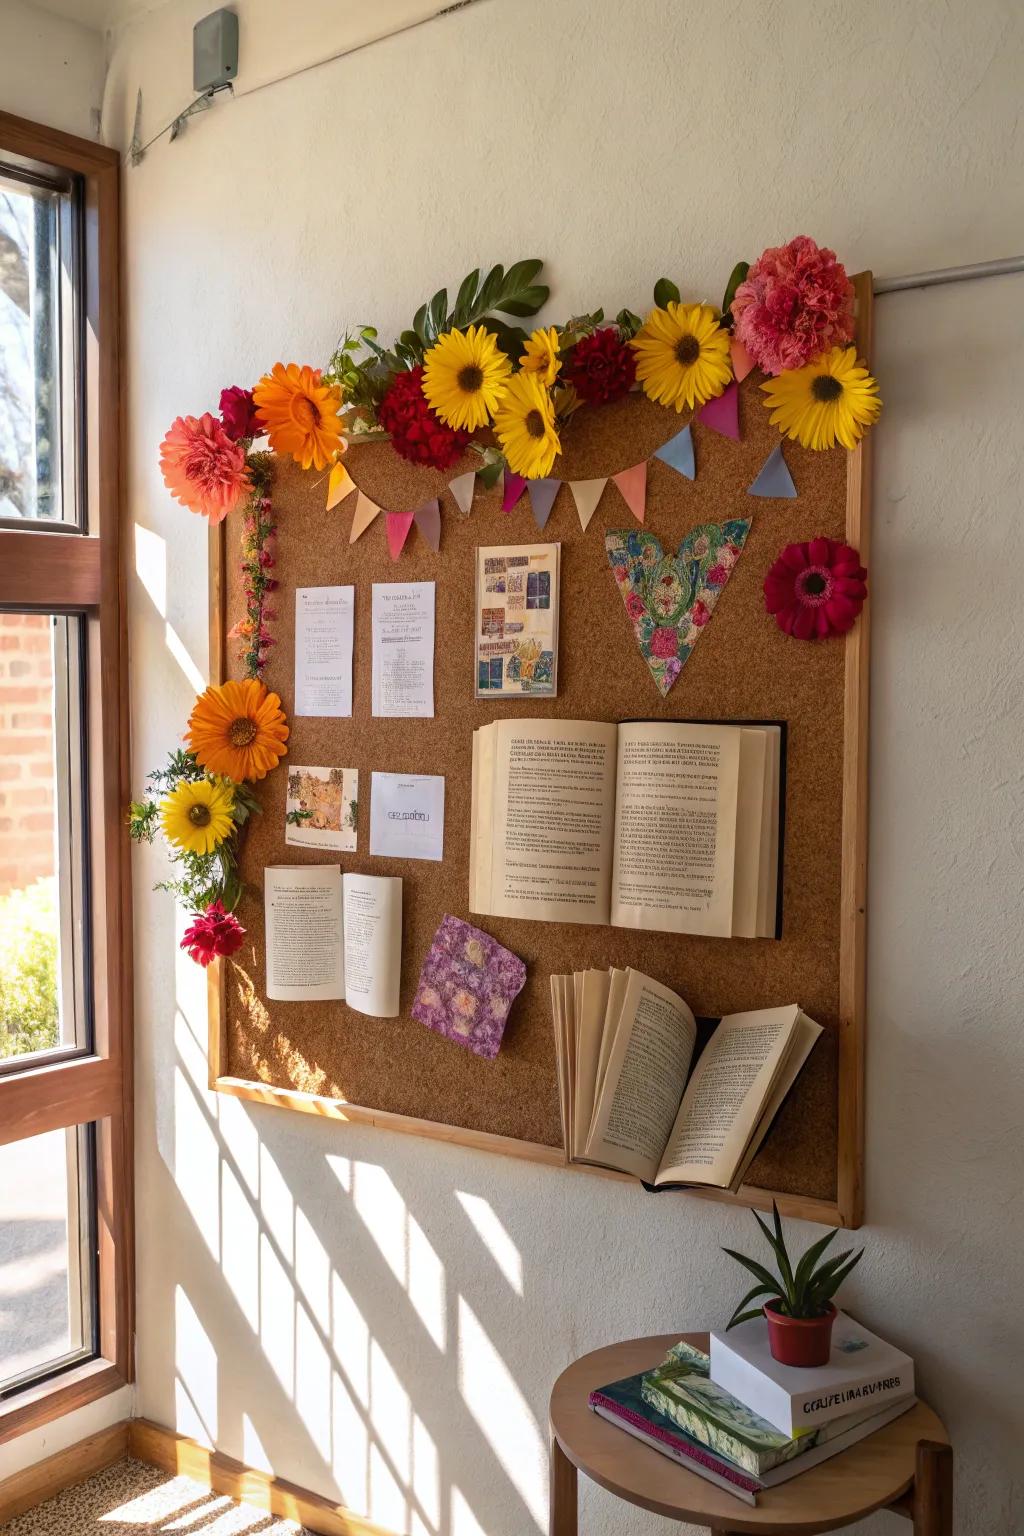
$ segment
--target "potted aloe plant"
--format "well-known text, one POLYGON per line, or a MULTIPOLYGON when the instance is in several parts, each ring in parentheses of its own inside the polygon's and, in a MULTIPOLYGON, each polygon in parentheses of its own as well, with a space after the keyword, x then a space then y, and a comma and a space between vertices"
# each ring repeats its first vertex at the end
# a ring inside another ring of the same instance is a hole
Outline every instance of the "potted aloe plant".
POLYGON ((727 1248, 723 1250, 756 1277, 757 1283, 739 1302, 727 1327, 764 1315, 767 1321, 770 1351, 774 1359, 783 1364, 802 1367, 826 1365, 830 1357, 832 1327, 837 1312, 831 1298, 861 1258, 864 1250, 848 1249, 827 1259, 823 1257, 840 1230, 835 1228, 808 1248, 794 1267, 788 1253, 777 1207, 773 1200, 774 1233, 755 1211, 753 1215, 772 1249, 778 1270, 777 1276, 756 1260, 727 1248), (759 1306, 750 1309, 750 1303, 763 1296, 770 1298, 759 1306))

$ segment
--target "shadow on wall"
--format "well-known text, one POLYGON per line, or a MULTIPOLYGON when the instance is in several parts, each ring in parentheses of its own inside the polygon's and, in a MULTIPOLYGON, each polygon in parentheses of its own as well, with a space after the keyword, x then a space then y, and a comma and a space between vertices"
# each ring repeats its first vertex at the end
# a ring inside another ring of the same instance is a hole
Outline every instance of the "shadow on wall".
MULTIPOLYGON (((523 1302, 523 1265, 518 1247, 486 1199, 447 1188, 436 1209, 419 1220, 385 1169, 331 1152, 323 1153, 338 1200, 324 1205, 324 1181, 310 1176, 321 1138, 284 1135, 271 1155, 247 1106, 206 1090, 205 1019, 192 1026, 179 1006, 177 1015, 172 1174, 201 1239, 189 1257, 191 1283, 174 1287, 174 1351, 177 1428, 268 1470, 271 1459, 323 1469, 311 1487, 319 1493, 335 1488, 343 1504, 392 1530, 423 1536, 477 1536, 545 1529, 547 1438, 481 1317, 498 1302, 503 1334, 523 1302), (459 1252, 475 1240, 488 1272, 481 1294, 453 1285, 440 1255, 452 1234, 430 1231, 434 1216, 444 1227, 460 1223, 459 1252), (243 1327, 251 1336, 244 1399, 232 1380, 230 1363, 243 1327), (436 1388, 413 1405, 405 1380, 432 1381, 436 1388), (219 1188, 209 1177, 219 1167, 219 1188)), ((524 1356, 536 1351, 522 1329, 524 1356)))

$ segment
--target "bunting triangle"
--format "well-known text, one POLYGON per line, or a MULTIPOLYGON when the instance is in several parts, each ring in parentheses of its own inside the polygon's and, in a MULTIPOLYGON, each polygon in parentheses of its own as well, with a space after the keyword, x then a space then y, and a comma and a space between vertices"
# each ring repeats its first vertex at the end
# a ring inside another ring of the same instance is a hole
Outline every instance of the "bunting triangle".
POLYGON ((630 510, 638 521, 643 523, 645 515, 646 491, 647 461, 643 459, 640 463, 611 476, 630 510))
POLYGON ((502 512, 509 512, 514 508, 525 490, 527 483, 525 478, 513 473, 505 467, 504 476, 504 486, 502 504, 502 512))
POLYGON ((343 463, 339 460, 331 468, 326 506, 326 510, 331 510, 355 490, 356 486, 343 463))
POLYGON ((774 498, 796 498, 798 493, 783 455, 783 448, 781 441, 772 451, 766 460, 754 482, 748 488, 748 494, 759 497, 774 498))
POLYGON ((434 553, 439 551, 441 531, 441 521, 439 500, 435 497, 416 510, 414 514, 414 521, 419 532, 434 553))
POLYGON ((379 513, 382 509, 359 489, 350 534, 350 544, 354 544, 379 513))
POLYGON ((755 364, 744 344, 733 336, 730 340, 730 352, 734 374, 737 382, 742 382, 752 370, 755 364))
POLYGON ((528 481, 528 487, 532 511, 539 530, 544 530, 562 482, 553 478, 542 478, 528 481))
POLYGON ((682 475, 693 480, 695 476, 695 460, 691 426, 688 422, 685 427, 655 452, 654 456, 667 464, 682 475))
POLYGON ((459 509, 463 516, 469 516, 472 508, 476 475, 475 471, 471 470, 456 477, 450 482, 448 487, 459 509))
POLYGON ((738 419, 738 387, 734 379, 722 394, 706 402, 701 409, 699 416, 700 421, 712 430, 737 441, 740 439, 738 419))
POLYGON ((386 524, 387 540, 391 559, 396 562, 401 553, 416 515, 415 512, 390 512, 386 512, 386 524))
POLYGON ((607 477, 583 480, 569 482, 576 506, 582 530, 586 530, 600 500, 607 482, 607 477))

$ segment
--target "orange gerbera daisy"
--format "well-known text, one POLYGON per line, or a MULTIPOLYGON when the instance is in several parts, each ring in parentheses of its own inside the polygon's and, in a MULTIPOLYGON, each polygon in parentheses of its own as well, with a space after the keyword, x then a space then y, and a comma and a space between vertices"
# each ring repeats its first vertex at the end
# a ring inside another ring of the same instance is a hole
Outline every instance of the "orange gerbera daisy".
POLYGON ((336 452, 344 448, 339 411, 342 403, 340 387, 323 385, 320 371, 306 366, 277 363, 269 374, 263 376, 252 392, 259 421, 268 435, 272 451, 290 455, 305 469, 312 467, 322 471, 331 463, 336 452))
POLYGON ((209 687, 197 699, 189 719, 186 739, 198 762, 211 774, 222 775, 236 782, 261 779, 276 766, 287 750, 285 745, 289 732, 279 697, 258 680, 248 679, 209 687))

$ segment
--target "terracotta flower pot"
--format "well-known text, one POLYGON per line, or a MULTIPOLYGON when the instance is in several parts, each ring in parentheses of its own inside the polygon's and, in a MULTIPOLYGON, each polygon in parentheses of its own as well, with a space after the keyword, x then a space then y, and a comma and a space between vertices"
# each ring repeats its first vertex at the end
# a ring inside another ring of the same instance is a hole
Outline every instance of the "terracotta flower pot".
POLYGON ((773 1358, 781 1364, 802 1367, 826 1366, 830 1357, 832 1327, 836 1316, 836 1308, 830 1303, 824 1316, 806 1319, 789 1317, 776 1309, 776 1303, 771 1302, 764 1304, 763 1311, 767 1320, 770 1350, 773 1358))

